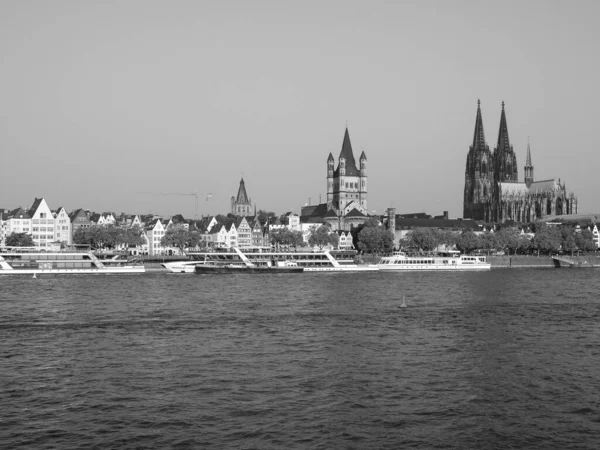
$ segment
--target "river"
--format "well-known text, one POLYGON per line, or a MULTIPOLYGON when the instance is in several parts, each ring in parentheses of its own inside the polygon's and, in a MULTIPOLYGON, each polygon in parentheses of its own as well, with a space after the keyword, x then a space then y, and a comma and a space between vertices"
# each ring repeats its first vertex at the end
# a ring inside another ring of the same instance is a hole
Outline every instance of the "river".
POLYGON ((596 269, 496 269, 477 273, 407 273, 228 275, 191 275, 156 273, 134 276, 53 276, 0 278, 0 448, 162 448, 263 449, 466 448, 600 449, 600 272, 596 269), (403 295, 409 307, 398 308, 403 295))

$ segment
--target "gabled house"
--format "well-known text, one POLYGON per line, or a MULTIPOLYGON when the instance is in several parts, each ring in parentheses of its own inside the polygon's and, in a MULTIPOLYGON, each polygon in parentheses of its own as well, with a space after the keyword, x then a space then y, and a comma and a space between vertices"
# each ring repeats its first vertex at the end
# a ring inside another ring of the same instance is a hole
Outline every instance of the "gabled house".
POLYGON ((64 207, 59 207, 54 216, 54 242, 62 242, 68 245, 72 245, 73 242, 72 237, 72 231, 71 220, 69 216, 64 207))
POLYGON ((338 235, 339 240, 338 247, 339 249, 344 250, 354 249, 353 240, 353 238, 350 231, 338 230, 336 232, 338 235))
POLYGON ((42 248, 51 247, 51 243, 55 241, 55 221, 52 212, 43 198, 36 198, 29 211, 31 219, 32 232, 31 232, 34 245, 42 248))
POLYGON ((245 216, 237 219, 235 223, 235 227, 237 231, 237 244, 240 248, 252 246, 252 230, 245 216))
POLYGON ((599 247, 600 249, 600 238, 598 229, 597 224, 594 224, 593 228, 592 229, 593 239, 598 249, 599 247))
POLYGON ((72 232, 73 234, 79 229, 89 228, 93 223, 90 219, 89 215, 84 209, 79 208, 71 213, 69 216, 71 223, 72 232))
POLYGON ((144 230, 148 241, 148 254, 152 256, 161 255, 165 255, 167 250, 162 246, 160 242, 166 231, 166 227, 160 219, 156 219, 151 222, 147 224, 144 230))

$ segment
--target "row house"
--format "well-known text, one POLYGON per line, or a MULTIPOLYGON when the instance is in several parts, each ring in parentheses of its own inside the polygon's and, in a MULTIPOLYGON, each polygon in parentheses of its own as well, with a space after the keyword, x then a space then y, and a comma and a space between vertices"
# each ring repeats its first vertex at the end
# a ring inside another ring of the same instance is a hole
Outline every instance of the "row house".
POLYGON ((238 247, 243 248, 251 247, 253 244, 252 233, 252 229, 245 216, 237 219, 235 223, 235 227, 237 232, 237 243, 238 247))
POLYGON ((341 250, 349 250, 354 249, 353 240, 352 234, 348 231, 340 230, 336 230, 338 231, 333 231, 338 234, 339 243, 338 244, 338 248, 341 250))
POLYGON ((599 231, 596 223, 593 227, 592 229, 593 239, 595 243, 597 248, 600 248, 600 240, 599 231))
POLYGON ((31 234, 31 218, 28 212, 20 207, 2 214, 2 223, 0 227, 2 235, 0 237, 0 245, 5 245, 5 240, 11 233, 24 233, 31 234))
POLYGON ((43 248, 53 246, 51 245, 55 240, 55 219, 53 214, 46 202, 43 198, 37 199, 37 197, 29 211, 31 218, 31 234, 35 246, 43 248))
POLYGON ((61 242, 67 245, 72 245, 73 243, 72 226, 70 218, 64 207, 60 207, 53 214, 55 218, 54 237, 54 242, 61 242))

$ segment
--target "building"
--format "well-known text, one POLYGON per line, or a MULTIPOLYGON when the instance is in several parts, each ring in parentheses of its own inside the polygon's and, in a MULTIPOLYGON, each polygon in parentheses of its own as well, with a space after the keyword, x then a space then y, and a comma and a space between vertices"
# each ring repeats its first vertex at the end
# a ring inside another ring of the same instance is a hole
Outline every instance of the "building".
POLYGON ((242 177, 239 186, 237 196, 231 198, 231 213, 235 216, 248 216, 252 214, 252 206, 251 201, 247 194, 244 181, 242 177))
POLYGON ((61 242, 67 245, 73 245, 72 236, 72 231, 71 220, 69 216, 64 207, 59 207, 54 215, 54 242, 61 242))
POLYGON ((367 158, 364 150, 360 155, 358 167, 356 164, 347 128, 346 127, 341 151, 339 155, 337 168, 335 168, 335 161, 333 156, 330 152, 327 161, 327 202, 314 205, 306 205, 301 208, 300 220, 301 224, 319 225, 327 223, 334 230, 343 230, 348 231, 352 228, 365 222, 368 218, 368 191, 367 158))
POLYGON ((79 208, 71 213, 69 216, 71 223, 72 231, 73 235, 78 229, 90 228, 93 223, 90 219, 90 215, 83 209, 79 208))
POLYGON ((34 202, 29 210, 29 214, 31 218, 31 232, 34 245, 42 248, 51 247, 55 239, 55 219, 44 198, 36 198, 34 202))
POLYGON ((516 154, 513 147, 510 143, 504 103, 503 101, 497 144, 492 154, 486 142, 479 99, 473 141, 469 149, 466 163, 463 214, 463 218, 500 223, 509 220, 520 222, 529 222, 539 220, 551 215, 568 215, 577 213, 577 199, 572 192, 567 192, 565 185, 557 178, 535 181, 530 146, 528 142, 523 182, 518 182, 518 168, 516 154))
POLYGON ((368 190, 367 163, 367 159, 364 150, 361 154, 359 160, 359 168, 356 164, 350 140, 348 129, 346 128, 341 150, 339 155, 337 168, 334 170, 335 160, 330 152, 327 161, 327 210, 333 209, 337 215, 343 216, 355 208, 365 214, 367 213, 367 194, 368 190))

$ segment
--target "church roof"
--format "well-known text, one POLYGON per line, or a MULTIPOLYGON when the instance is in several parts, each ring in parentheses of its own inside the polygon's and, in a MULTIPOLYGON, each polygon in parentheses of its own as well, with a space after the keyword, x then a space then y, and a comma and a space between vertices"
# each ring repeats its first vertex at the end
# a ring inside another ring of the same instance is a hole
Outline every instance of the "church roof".
POLYGON ((532 183, 529 189, 529 192, 534 193, 538 193, 549 192, 563 189, 561 187, 560 180, 557 181, 555 178, 548 180, 536 181, 532 183))
POLYGON ((367 216, 356 208, 353 208, 352 210, 348 212, 345 216, 346 218, 357 217, 365 217, 367 216))
POLYGON ((323 218, 337 218, 338 216, 334 210, 333 209, 329 209, 323 216, 323 218))
POLYGON ((526 184, 522 182, 500 182, 499 185, 500 191, 504 197, 504 195, 524 195, 530 192, 526 184))
POLYGON ((246 191, 245 184, 245 183, 242 177, 239 187, 238 192, 236 199, 236 203, 239 204, 245 204, 249 203, 249 199, 246 191))
POLYGON ((510 151, 510 145, 506 117, 504 106, 504 102, 502 102, 502 108, 500 125, 499 129, 497 149, 501 150, 510 151))
MULTIPOLYGON (((359 176, 359 172, 357 168, 352 149, 350 140, 349 135, 348 129, 346 128, 342 147, 339 158, 345 158, 346 164, 346 176, 359 176)), ((339 172, 339 163, 336 172, 336 176, 339 172)))
POLYGON ((476 117, 476 121, 474 133, 473 144, 473 149, 483 150, 486 148, 484 130, 483 126, 481 110, 480 105, 480 101, 478 98, 478 104, 476 117))

